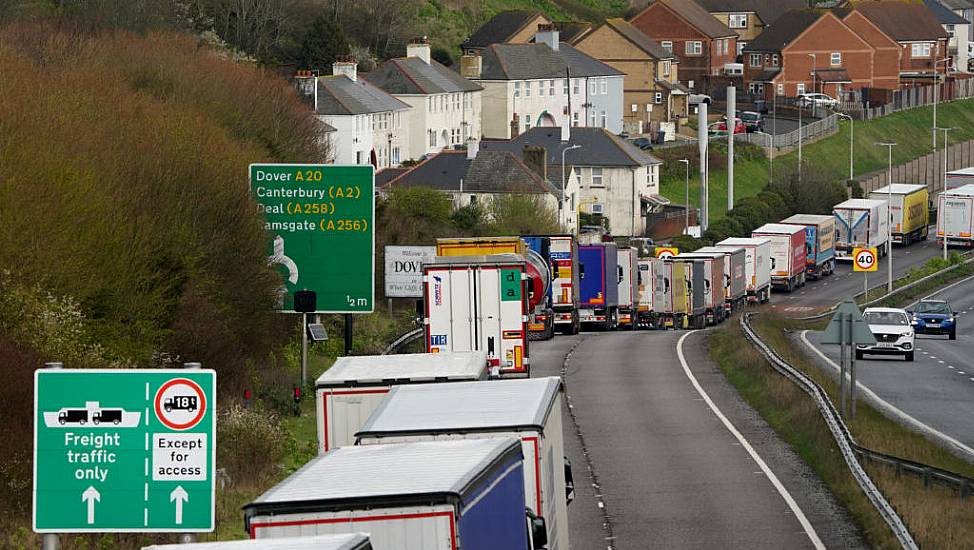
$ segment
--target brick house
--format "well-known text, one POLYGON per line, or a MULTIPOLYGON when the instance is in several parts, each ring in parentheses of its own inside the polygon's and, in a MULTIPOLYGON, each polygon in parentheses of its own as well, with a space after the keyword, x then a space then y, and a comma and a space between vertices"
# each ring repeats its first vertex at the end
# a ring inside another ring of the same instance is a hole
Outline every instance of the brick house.
POLYGON ((783 14, 794 9, 803 9, 808 7, 806 0, 696 0, 700 5, 712 15, 738 35, 737 46, 737 55, 741 54, 744 47, 759 36, 765 28, 772 24, 783 14))
POLYGON ((867 1, 854 4, 854 9, 875 25, 881 31, 899 44, 901 50, 899 72, 900 86, 925 85, 933 83, 936 72, 943 72, 949 64, 947 52, 949 36, 932 12, 922 3, 888 2, 867 1))
MULTIPOLYGON (((611 18, 575 44, 577 49, 624 73, 623 121, 625 130, 635 133, 642 133, 662 123, 678 122, 687 118, 688 89, 678 83, 679 60, 673 53, 663 48, 625 20, 618 18, 611 18)), ((669 124, 671 133, 676 127, 669 124)))
POLYGON ((782 16, 756 39, 744 48, 745 81, 750 92, 771 98, 774 93, 780 96, 794 97, 803 93, 820 92, 836 98, 843 97, 843 92, 873 86, 874 51, 870 44, 842 22, 834 13, 823 10, 792 10, 782 16))
POLYGON ((871 45, 874 51, 873 76, 872 87, 894 90, 899 89, 899 75, 901 51, 900 45, 881 30, 861 13, 855 10, 851 10, 843 18, 843 22, 871 45))
POLYGON ((680 82, 695 90, 708 92, 711 78, 724 74, 725 65, 735 62, 737 51, 736 47, 737 33, 719 21, 693 0, 656 0, 630 19, 630 23, 664 48, 674 53, 680 61, 680 82))

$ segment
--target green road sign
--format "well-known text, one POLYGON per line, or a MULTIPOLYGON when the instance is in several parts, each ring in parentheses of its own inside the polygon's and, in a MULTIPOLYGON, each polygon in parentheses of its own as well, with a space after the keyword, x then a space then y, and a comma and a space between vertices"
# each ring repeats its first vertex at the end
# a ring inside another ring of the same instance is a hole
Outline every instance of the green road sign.
POLYGON ((843 343, 873 345, 877 344, 875 338, 864 319, 856 302, 850 298, 840 303, 823 333, 821 341, 824 344, 839 344, 843 343), (851 333, 848 326, 843 327, 849 318, 852 318, 851 333), (845 338, 841 335, 845 331, 845 338))
POLYGON ((317 312, 322 313, 359 313, 372 311, 374 300, 374 175, 372 165, 355 166, 276 164, 251 164, 250 169, 251 190, 265 219, 265 226, 271 239, 268 257, 270 263, 278 265, 285 282, 286 293, 281 308, 286 311, 293 311, 293 293, 298 290, 311 290, 317 293, 317 312))
POLYGON ((210 531, 214 530, 215 406, 215 371, 198 369, 172 370, 96 370, 42 369, 35 372, 33 528, 35 532, 210 531))

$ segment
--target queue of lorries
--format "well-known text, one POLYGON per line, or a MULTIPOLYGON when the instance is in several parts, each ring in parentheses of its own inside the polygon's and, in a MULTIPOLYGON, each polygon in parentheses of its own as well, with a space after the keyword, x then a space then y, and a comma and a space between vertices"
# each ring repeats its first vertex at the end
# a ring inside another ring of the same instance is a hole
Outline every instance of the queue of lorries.
MULTIPOLYGON (((927 237, 928 215, 926 187, 897 184, 836 205, 831 215, 798 215, 755 229, 749 237, 731 238, 698 250, 659 257, 641 257, 639 248, 608 242, 580 242, 572 235, 440 239, 436 257, 423 265, 425 354, 341 357, 315 383, 318 457, 244 507, 245 527, 253 541, 228 543, 227 548, 337 548, 392 550, 570 549, 567 509, 575 494, 571 465, 565 456, 562 383, 559 378, 530 378, 530 340, 577 333, 583 325, 604 330, 694 328, 717 324, 748 303, 769 302, 772 289, 789 292, 813 280, 832 274, 837 260, 850 259, 853 248, 874 247, 884 256, 892 242, 906 245, 927 237)), ((969 220, 974 210, 974 184, 945 194, 940 201, 949 245, 961 237, 953 200, 969 220)), ((965 243, 972 239, 968 220, 965 243)))

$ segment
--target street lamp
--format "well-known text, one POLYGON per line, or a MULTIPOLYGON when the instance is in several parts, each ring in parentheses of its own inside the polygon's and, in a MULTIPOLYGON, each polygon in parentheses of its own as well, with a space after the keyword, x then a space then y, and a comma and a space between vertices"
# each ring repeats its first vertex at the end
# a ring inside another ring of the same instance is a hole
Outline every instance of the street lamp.
POLYGON ((812 53, 806 54, 811 57, 813 61, 813 66, 811 74, 813 78, 813 86, 812 93, 817 93, 816 65, 817 63, 816 54, 812 53))
MULTIPOLYGON (((937 123, 937 108, 939 95, 940 83, 939 74, 937 70, 937 65, 947 62, 951 60, 948 56, 940 60, 935 60, 934 67, 934 93, 933 116, 932 132, 933 136, 933 150, 936 151, 936 137, 937 139, 936 131, 938 130, 937 123)), ((947 70, 945 66, 945 79, 947 70)))
POLYGON ((849 120, 850 124, 850 137, 849 170, 849 179, 850 181, 854 179, 854 159, 853 155, 854 147, 854 119, 850 115, 843 113, 835 113, 839 117, 849 120))
POLYGON ((888 184, 887 188, 888 192, 888 218, 887 222, 888 228, 888 238, 886 247, 888 270, 888 277, 887 292, 891 293, 893 290, 892 244, 892 239, 891 235, 892 231, 891 215, 892 193, 892 148, 897 144, 894 142, 878 142, 873 145, 888 147, 888 184))
POLYGON ((686 181, 686 196, 685 229, 684 234, 688 234, 690 212, 689 195, 689 175, 690 163, 689 159, 684 158, 677 161, 685 164, 686 170, 685 183, 686 181))
MULTIPOLYGON (((947 133, 955 128, 943 128, 935 127, 934 130, 940 130, 944 132, 944 151, 943 155, 944 161, 944 167, 943 169, 944 175, 942 192, 946 192, 946 185, 948 166, 948 138, 947 133)), ((943 228, 944 226, 943 243, 943 260, 946 261, 948 253, 947 246, 946 224, 944 221, 943 228)), ((937 216, 943 216, 942 211, 937 216)))
POLYGON ((566 163, 566 154, 568 151, 582 148, 582 145, 573 145, 562 149, 562 154, 562 212, 565 217, 565 225, 568 226, 567 211, 564 206, 567 184, 566 163))

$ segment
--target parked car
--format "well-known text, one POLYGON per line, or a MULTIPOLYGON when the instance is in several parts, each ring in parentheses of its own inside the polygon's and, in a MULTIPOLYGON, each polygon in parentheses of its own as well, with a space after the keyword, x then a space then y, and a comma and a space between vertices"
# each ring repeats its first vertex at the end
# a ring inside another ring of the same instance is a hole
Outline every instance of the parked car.
POLYGON ((875 345, 857 344, 856 359, 862 359, 865 354, 896 355, 901 355, 908 361, 914 361, 915 335, 910 316, 905 310, 894 308, 867 308, 862 314, 876 340, 875 345))
POLYGON ((956 318, 948 303, 941 300, 921 300, 913 309, 908 311, 911 315, 915 334, 947 334, 950 340, 956 340, 956 318))
MULTIPOLYGON (((735 117, 734 126, 734 134, 742 134, 747 132, 746 126, 741 118, 735 117)), ((718 131, 726 133, 728 130, 727 122, 726 118, 718 123, 718 131)))
POLYGON ((806 93, 798 96, 798 102, 801 107, 819 107, 836 108, 839 104, 838 100, 822 93, 806 93))
POLYGON ((688 97, 689 103, 690 105, 694 105, 702 103, 709 105, 712 103, 712 98, 708 95, 704 94, 690 93, 688 97))
POLYGON ((630 134, 627 132, 624 131, 620 133, 619 132, 618 136, 623 139, 630 139, 630 134))
POLYGON ((740 118, 743 122, 748 133, 764 130, 764 119, 760 113, 752 111, 744 111, 740 113, 740 118))
POLYGON ((632 144, 642 150, 653 150, 653 145, 650 139, 645 137, 639 137, 632 140, 631 141, 632 144))

